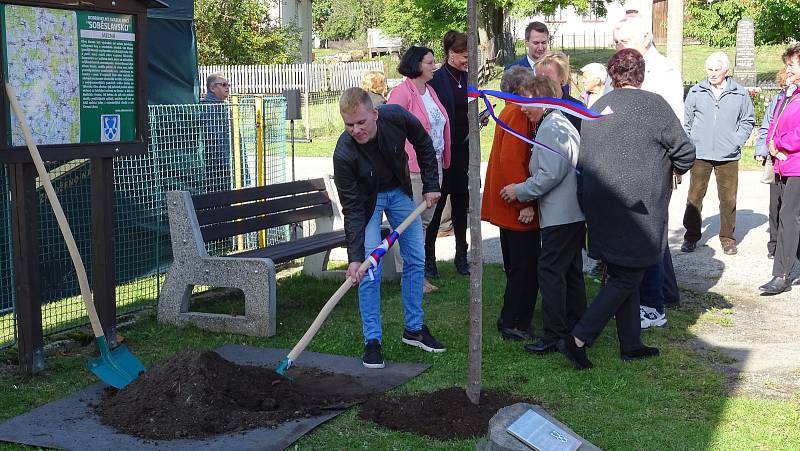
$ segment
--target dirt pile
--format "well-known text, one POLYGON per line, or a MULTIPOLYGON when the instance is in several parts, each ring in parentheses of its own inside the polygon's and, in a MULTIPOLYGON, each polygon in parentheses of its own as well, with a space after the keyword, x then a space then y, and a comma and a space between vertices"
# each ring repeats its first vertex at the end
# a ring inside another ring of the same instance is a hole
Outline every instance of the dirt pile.
POLYGON ((238 365, 226 360, 213 351, 203 352, 184 350, 152 367, 149 371, 120 391, 109 390, 95 408, 103 423, 110 425, 127 434, 150 439, 166 439, 206 437, 222 433, 274 426, 291 419, 316 415, 327 409, 345 408, 364 401, 370 390, 349 376, 324 372, 313 368, 293 368, 290 380, 279 375, 273 369, 238 365))
POLYGON ((391 396, 387 395, 367 401, 361 408, 359 415, 361 419, 373 422, 390 429, 410 432, 442 440, 467 439, 486 435, 489 421, 499 409, 520 402, 537 403, 533 400, 502 393, 482 391, 479 404, 476 406, 469 401, 463 388, 454 387, 432 392, 401 396, 391 396))

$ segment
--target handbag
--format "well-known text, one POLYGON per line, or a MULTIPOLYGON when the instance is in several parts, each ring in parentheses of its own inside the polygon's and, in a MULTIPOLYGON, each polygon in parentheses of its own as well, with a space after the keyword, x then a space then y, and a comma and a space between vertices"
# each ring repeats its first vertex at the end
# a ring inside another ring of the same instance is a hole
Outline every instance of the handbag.
POLYGON ((775 182, 775 174, 774 169, 773 162, 771 157, 767 156, 763 161, 762 165, 763 167, 760 182, 766 184, 771 184, 775 182))

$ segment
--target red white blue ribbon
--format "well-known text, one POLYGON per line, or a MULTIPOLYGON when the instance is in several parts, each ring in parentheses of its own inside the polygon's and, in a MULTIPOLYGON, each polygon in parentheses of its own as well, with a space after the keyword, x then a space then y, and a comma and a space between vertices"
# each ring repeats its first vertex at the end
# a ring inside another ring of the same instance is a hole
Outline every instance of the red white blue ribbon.
POLYGON ((382 242, 381 244, 372 251, 367 259, 369 261, 370 265, 368 269, 369 279, 375 281, 373 271, 376 270, 382 258, 388 251, 396 241, 400 235, 396 231, 392 231, 382 242))
POLYGON ((501 91, 491 90, 480 90, 470 85, 467 90, 467 96, 473 98, 482 98, 490 115, 500 127, 519 139, 532 145, 544 149, 553 153, 572 164, 572 163, 565 155, 550 147, 531 138, 525 136, 513 129, 498 118, 488 98, 489 96, 494 97, 513 103, 524 106, 530 106, 558 110, 584 120, 594 120, 612 113, 598 113, 587 108, 582 104, 568 100, 549 97, 538 97, 534 98, 521 96, 501 91))

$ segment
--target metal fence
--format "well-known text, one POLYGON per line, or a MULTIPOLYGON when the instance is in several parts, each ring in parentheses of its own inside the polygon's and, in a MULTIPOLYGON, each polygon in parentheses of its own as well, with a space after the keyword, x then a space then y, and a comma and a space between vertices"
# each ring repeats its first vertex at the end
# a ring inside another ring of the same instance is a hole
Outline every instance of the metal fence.
POLYGON ((593 30, 592 32, 574 33, 563 33, 555 34, 550 37, 550 47, 555 50, 560 50, 564 51, 609 49, 613 48, 613 35, 609 33, 598 32, 593 30))
MULTIPOLYGON (((121 315, 156 302, 160 285, 171 261, 171 247, 164 199, 166 191, 178 189, 199 193, 275 183, 285 181, 285 142, 284 123, 286 102, 284 98, 252 96, 236 103, 188 105, 149 105, 150 137, 148 154, 114 159, 114 188, 115 192, 114 241, 117 314, 121 315)), ((43 334, 47 335, 88 324, 73 267, 50 206, 39 188, 40 242, 40 258, 43 334)), ((48 163, 48 168, 91 279, 91 271, 90 166, 86 160, 48 163)), ((7 167, 2 167, 0 185, 5 194, 0 202, 0 349, 14 345, 16 340, 15 302, 7 167)), ((223 254, 235 249, 246 249, 259 244, 257 236, 245 236, 238 240, 213 243, 208 250, 213 254, 223 254)), ((288 240, 288 228, 267 231, 267 245, 288 240)))

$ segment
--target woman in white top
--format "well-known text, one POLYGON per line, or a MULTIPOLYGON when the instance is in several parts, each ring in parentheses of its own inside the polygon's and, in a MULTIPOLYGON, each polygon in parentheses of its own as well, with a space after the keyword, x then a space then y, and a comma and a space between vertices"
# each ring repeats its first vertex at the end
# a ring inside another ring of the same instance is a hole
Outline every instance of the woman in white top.
MULTIPOLYGON (((397 104, 405 108, 415 116, 422 124, 431 137, 437 156, 440 184, 443 168, 448 168, 450 164, 450 124, 446 111, 435 92, 427 83, 433 78, 434 64, 433 52, 430 48, 412 46, 404 53, 397 70, 406 77, 401 84, 392 89, 388 99, 388 103, 397 104)), ((422 203, 422 184, 420 176, 420 171, 415 152, 411 145, 407 140, 405 147, 409 160, 409 168, 415 202, 422 203)), ((432 207, 423 212, 421 216, 423 228, 427 228, 436 208, 432 207)), ((436 288, 426 280, 426 293, 436 288)))

